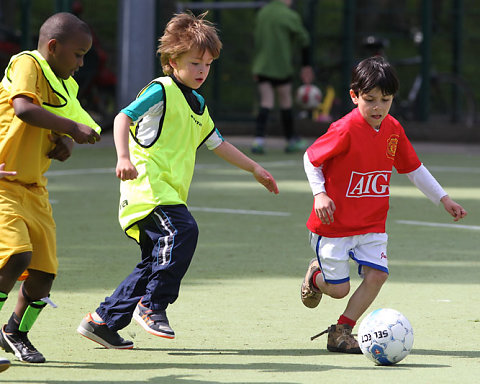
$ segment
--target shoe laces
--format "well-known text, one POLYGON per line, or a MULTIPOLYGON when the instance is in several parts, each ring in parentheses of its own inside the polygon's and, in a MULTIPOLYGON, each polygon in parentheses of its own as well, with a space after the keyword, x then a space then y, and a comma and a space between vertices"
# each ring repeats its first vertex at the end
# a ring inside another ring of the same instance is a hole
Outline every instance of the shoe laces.
POLYGON ((329 333, 333 326, 329 326, 327 329, 311 337, 311 341, 312 341, 317 338, 323 335, 324 334, 329 333))
POLYGON ((150 309, 147 309, 146 314, 151 321, 153 321, 154 324, 159 323, 163 323, 168 322, 165 315, 164 315, 163 311, 154 311, 150 309))
MULTIPOLYGON (((325 330, 311 337, 311 341, 329 332, 334 330, 335 329, 335 325, 331 325, 325 330)), ((343 328, 342 330, 342 334, 345 335, 349 335, 353 337, 358 335, 352 333, 351 330, 352 329, 343 328)))
POLYGON ((35 347, 34 347, 30 341, 27 336, 27 332, 20 332, 19 330, 18 334, 23 346, 30 351, 34 352, 38 352, 35 347))

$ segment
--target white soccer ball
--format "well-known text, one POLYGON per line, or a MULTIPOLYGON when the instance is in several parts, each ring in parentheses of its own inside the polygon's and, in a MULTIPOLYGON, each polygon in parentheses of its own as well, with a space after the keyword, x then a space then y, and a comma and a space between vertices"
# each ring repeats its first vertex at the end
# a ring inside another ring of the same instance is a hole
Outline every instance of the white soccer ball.
POLYGON ((321 90, 316 86, 312 84, 304 84, 297 89, 296 100, 299 106, 303 109, 312 110, 318 107, 321 102, 322 96, 321 90))
POLYGON ((358 337, 358 341, 363 354, 378 365, 389 365, 396 364, 407 356, 410 352, 413 346, 414 336, 412 326, 406 317, 401 313, 393 309, 383 308, 372 312, 363 319, 359 327, 358 337))

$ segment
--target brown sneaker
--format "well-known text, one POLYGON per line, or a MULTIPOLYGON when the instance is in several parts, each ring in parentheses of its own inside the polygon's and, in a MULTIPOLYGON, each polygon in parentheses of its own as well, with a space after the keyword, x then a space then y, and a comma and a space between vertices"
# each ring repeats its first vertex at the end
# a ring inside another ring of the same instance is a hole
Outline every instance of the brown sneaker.
POLYGON ((347 324, 337 324, 329 327, 328 334, 327 349, 332 352, 336 352, 352 354, 360 354, 362 353, 357 340, 353 337, 352 332, 352 327, 347 324))
POLYGON ((318 260, 315 258, 310 261, 305 278, 301 286, 301 299, 303 304, 307 307, 311 308, 315 308, 320 303, 322 296, 322 292, 314 287, 312 279, 313 275, 316 271, 320 271, 318 260))

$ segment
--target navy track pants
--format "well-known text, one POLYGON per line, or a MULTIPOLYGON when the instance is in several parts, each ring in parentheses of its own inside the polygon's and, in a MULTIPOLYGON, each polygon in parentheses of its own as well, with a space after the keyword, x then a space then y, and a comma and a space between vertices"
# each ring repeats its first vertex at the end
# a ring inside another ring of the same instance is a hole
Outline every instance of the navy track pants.
POLYGON ((100 304, 96 311, 104 320, 109 328, 113 330, 119 330, 127 326, 130 322, 137 303, 141 300, 143 305, 153 310, 163 310, 177 299, 181 281, 189 266, 196 248, 198 236, 198 229, 196 221, 184 205, 175 205, 171 206, 159 206, 149 215, 137 223, 140 230, 140 246, 142 254, 142 259, 111 295, 100 304))

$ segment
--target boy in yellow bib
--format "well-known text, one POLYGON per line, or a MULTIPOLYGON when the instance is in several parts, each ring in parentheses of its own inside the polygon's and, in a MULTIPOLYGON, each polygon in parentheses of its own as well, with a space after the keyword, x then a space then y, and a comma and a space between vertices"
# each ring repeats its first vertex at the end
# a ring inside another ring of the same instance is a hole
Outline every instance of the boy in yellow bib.
POLYGON ((83 63, 83 57, 91 47, 92 39, 89 27, 70 13, 58 13, 46 20, 40 30, 37 50, 23 52, 11 58, 0 86, 0 164, 4 164, 2 171, 16 171, 16 174, 8 174, 0 180, 0 310, 18 279, 23 280, 13 314, 0 331, 0 346, 23 362, 43 363, 46 359, 30 342, 27 335, 41 311, 49 301, 48 297, 58 268, 55 226, 46 188, 47 180, 44 174, 48 169, 52 159, 64 161, 71 155, 73 140, 79 143, 95 143, 99 138, 100 128, 80 105, 76 98, 78 86, 71 76, 83 63))
POLYGON ((177 299, 181 281, 188 268, 196 247, 198 235, 197 224, 187 208, 186 201, 194 169, 197 148, 204 143, 218 156, 236 166, 252 173, 256 180, 271 192, 278 193, 276 182, 270 173, 222 138, 209 115, 204 99, 196 91, 207 78, 211 64, 220 54, 221 44, 214 27, 204 19, 205 13, 197 18, 191 14, 178 14, 168 23, 158 49, 165 76, 155 79, 142 90, 136 100, 118 114, 114 122, 114 136, 118 159, 116 170, 117 176, 122 180, 119 217, 120 223, 127 235, 139 243, 143 257, 133 271, 95 311, 84 318, 77 329, 80 334, 108 348, 125 349, 133 348, 133 343, 120 337, 118 331, 128 325, 133 317, 146 331, 154 335, 170 339, 176 337, 166 317, 166 307, 177 299))

